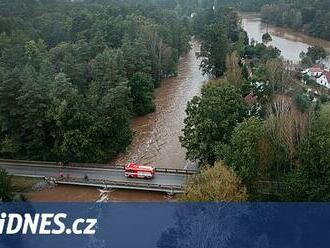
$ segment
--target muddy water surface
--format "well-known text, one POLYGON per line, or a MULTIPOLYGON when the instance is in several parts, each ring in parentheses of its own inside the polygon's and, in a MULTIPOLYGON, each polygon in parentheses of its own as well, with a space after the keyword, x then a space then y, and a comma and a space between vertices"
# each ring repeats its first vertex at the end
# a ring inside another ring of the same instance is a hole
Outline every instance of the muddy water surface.
POLYGON ((142 117, 136 118, 133 122, 133 128, 135 132, 135 136, 133 141, 127 152, 119 157, 116 162, 118 164, 125 164, 129 161, 139 163, 152 165, 156 167, 169 168, 183 168, 191 166, 189 162, 185 160, 185 150, 180 146, 179 137, 184 126, 183 121, 186 116, 185 111, 187 102, 200 93, 203 82, 207 79, 201 73, 199 69, 200 61, 196 58, 195 54, 199 49, 199 43, 193 42, 191 51, 185 56, 180 59, 178 71, 178 76, 163 81, 161 87, 155 90, 155 94, 156 112, 150 114, 142 117))
MULTIPOLYGON (((35 202, 94 202, 98 200, 100 196, 100 192, 97 188, 77 186, 66 186, 63 185, 49 188, 48 188, 38 192, 28 193, 26 195, 29 200, 35 202)), ((174 199, 167 196, 166 194, 150 192, 141 191, 123 190, 113 190, 107 194, 108 196, 108 201, 131 201, 135 202, 152 201, 171 201, 174 199)))
MULTIPOLYGON (((268 27, 268 31, 271 35, 273 40, 270 44, 280 49, 284 58, 291 61, 295 62, 299 62, 299 56, 302 51, 306 52, 309 46, 320 46, 330 51, 330 42, 325 40, 320 39, 308 36, 300 32, 296 32, 290 29, 276 27, 271 25, 267 25, 261 21, 260 15, 255 13, 240 13, 242 20, 242 24, 244 28, 247 32, 250 39, 253 39, 259 42, 262 42, 262 35, 266 33, 268 27)), ((323 62, 330 68, 330 60, 329 58, 323 62)))

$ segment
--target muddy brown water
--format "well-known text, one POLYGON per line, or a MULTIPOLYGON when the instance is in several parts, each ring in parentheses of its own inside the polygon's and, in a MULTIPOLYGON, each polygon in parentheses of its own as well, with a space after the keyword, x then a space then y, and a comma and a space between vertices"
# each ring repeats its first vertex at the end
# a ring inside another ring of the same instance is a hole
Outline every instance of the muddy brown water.
MULTIPOLYGON (((268 25, 268 31, 271 35, 273 40, 270 44, 278 48, 282 51, 282 56, 286 59, 295 62, 299 62, 299 56, 302 51, 306 52, 309 46, 319 46, 323 47, 330 52, 330 42, 328 41, 312 37, 311 37, 300 32, 296 32, 290 29, 284 28, 276 27, 272 25, 268 25)), ((262 42, 262 35, 267 32, 267 24, 262 22, 259 14, 255 13, 239 13, 242 19, 242 23, 243 27, 247 32, 250 39, 253 39, 259 42, 262 42)), ((323 61, 330 68, 330 57, 323 61)))
POLYGON ((123 154, 114 162, 123 165, 130 161, 138 163, 151 165, 156 167, 167 168, 187 168, 192 167, 191 163, 185 159, 185 151, 181 146, 179 139, 181 131, 184 126, 183 120, 186 116, 185 111, 187 102, 200 93, 201 88, 206 79, 201 73, 199 69, 200 61, 195 55, 200 49, 199 44, 194 41, 190 52, 185 56, 180 59, 178 71, 178 76, 164 80, 160 88, 156 89, 155 94, 156 111, 148 115, 134 119, 133 124, 133 128, 135 135, 132 143, 125 154, 123 154))
MULTIPOLYGON (((48 188, 41 191, 30 193, 25 194, 30 201, 35 202, 94 202, 99 199, 100 193, 97 188, 78 186, 69 186, 61 185, 54 187, 48 188)), ((175 198, 168 197, 166 194, 150 192, 141 191, 123 190, 112 190, 108 195, 108 201, 116 202, 117 201, 124 201, 139 202, 148 201, 146 202, 155 201, 159 202, 162 201, 171 201, 175 198)))
MULTIPOLYGON (((133 121, 132 126, 135 133, 133 141, 127 152, 118 157, 114 162, 119 165, 123 165, 130 161, 165 168, 190 168, 195 165, 185 160, 185 151, 181 146, 179 139, 181 131, 184 126, 185 111, 187 102, 200 93, 201 88, 206 79, 199 70, 200 60, 196 58, 196 54, 200 49, 199 44, 193 40, 191 51, 180 59, 179 67, 177 76, 164 80, 159 88, 155 92, 155 97, 156 111, 145 116, 136 118, 133 121)), ((68 186, 58 186, 40 191, 28 194, 28 198, 32 201, 62 201, 85 202, 96 201, 99 196, 99 191, 95 188, 68 186)), ((116 190, 108 194, 109 201, 168 201, 173 199, 166 196, 166 194, 140 191, 116 190)))

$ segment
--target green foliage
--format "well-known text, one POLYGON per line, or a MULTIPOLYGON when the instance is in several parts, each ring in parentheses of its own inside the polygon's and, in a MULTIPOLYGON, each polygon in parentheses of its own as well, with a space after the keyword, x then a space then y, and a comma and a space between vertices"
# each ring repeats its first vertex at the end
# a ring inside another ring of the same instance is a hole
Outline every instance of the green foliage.
POLYGON ((204 74, 208 74, 217 77, 222 76, 226 70, 226 58, 228 53, 235 47, 240 53, 243 48, 246 38, 246 33, 242 30, 237 13, 232 10, 227 8, 213 11, 203 11, 195 17, 198 24, 194 25, 194 33, 201 32, 197 35, 201 40, 201 52, 200 56, 202 57, 201 68, 204 74), (201 16, 202 20, 199 19, 201 16))
POLYGON ((239 90, 233 86, 225 84, 223 85, 210 84, 203 88, 201 97, 196 97, 188 103, 187 110, 187 117, 184 122, 186 127, 183 130, 183 136, 180 138, 182 146, 187 149, 187 159, 199 160, 201 164, 206 163, 212 165, 216 159, 216 148, 218 144, 228 144, 230 141, 231 134, 234 128, 244 117, 246 113, 244 102, 239 90))
POLYGON ((231 140, 229 145, 218 146, 218 160, 224 160, 236 173, 242 180, 245 184, 249 185, 255 176, 261 171, 258 171, 260 156, 259 152, 259 147, 261 139, 265 136, 265 131, 261 120, 257 118, 253 117, 246 120, 239 124, 234 130, 232 134, 231 140))
POLYGON ((269 33, 265 33, 264 35, 263 33, 262 39, 263 43, 267 43, 272 41, 272 38, 270 34, 269 33))
POLYGON ((119 153, 124 151, 132 139, 132 131, 130 125, 132 115, 137 114, 141 115, 154 111, 153 94, 154 86, 158 84, 162 78, 176 74, 178 58, 189 50, 190 30, 190 20, 178 15, 176 8, 176 1, 164 6, 164 2, 154 0, 137 2, 129 0, 125 1, 112 0, 106 1, 69 1, 65 0, 43 1, 5 1, 0 2, 0 156, 9 158, 91 162, 111 160, 119 153))
POLYGON ((318 37, 329 40, 330 38, 329 28, 330 8, 326 1, 316 1, 284 0, 274 0, 270 2, 264 1, 263 6, 261 9, 261 13, 263 21, 280 26, 292 28, 296 30, 300 30, 310 35, 318 37))
POLYGON ((5 170, 0 170, 0 201, 8 202, 13 200, 14 195, 13 194, 13 190, 12 185, 11 178, 7 173, 5 170))
POLYGON ((281 52, 278 48, 270 46, 266 46, 265 44, 261 43, 252 43, 252 44, 245 47, 243 54, 246 57, 252 60, 255 65, 262 64, 271 59, 275 59, 280 57, 281 53, 281 52))
POLYGON ((312 64, 317 62, 321 60, 321 59, 325 59, 328 55, 328 53, 323 47, 319 47, 315 46, 317 47, 309 47, 307 53, 303 52, 301 52, 300 57, 301 61, 301 65, 305 68, 310 67, 312 64))
POLYGON ((153 94, 152 94, 154 86, 153 81, 150 75, 143 73, 136 73, 131 79, 128 84, 131 89, 131 94, 132 98, 133 106, 135 113, 139 115, 143 115, 154 111, 155 109, 155 105, 153 102, 153 94))
POLYGON ((321 108, 319 115, 316 116, 312 123, 311 131, 310 135, 306 138, 305 142, 301 145, 299 158, 300 160, 300 165, 285 177, 285 191, 282 196, 283 200, 290 201, 329 201, 330 199, 329 189, 330 181, 330 154, 328 151, 330 144, 330 133, 329 129, 330 123, 330 107, 327 105, 321 108))
POLYGON ((201 66, 203 73, 207 73, 218 77, 223 75, 226 69, 226 57, 229 50, 229 44, 227 31, 225 26, 219 23, 210 25, 204 33, 204 38, 202 43, 201 52, 201 57, 204 57, 202 61, 201 66))
POLYGON ((190 202, 205 202, 209 201, 216 202, 243 202, 247 200, 247 195, 245 187, 242 184, 240 180, 230 168, 226 166, 222 163, 216 163, 213 167, 209 167, 202 169, 200 174, 194 176, 190 179, 185 187, 185 191, 182 195, 178 196, 181 201, 190 202))
POLYGON ((296 107, 297 107, 300 112, 307 112, 305 111, 309 110, 310 106, 311 106, 311 102, 308 95, 306 94, 297 94, 294 99, 296 107))

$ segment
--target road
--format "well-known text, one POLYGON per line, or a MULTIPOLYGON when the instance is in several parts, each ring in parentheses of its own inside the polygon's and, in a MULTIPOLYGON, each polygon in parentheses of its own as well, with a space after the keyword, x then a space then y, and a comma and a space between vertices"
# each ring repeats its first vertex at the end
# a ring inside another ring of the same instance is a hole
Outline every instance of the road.
POLYGON ((154 191, 167 191, 172 188, 181 188, 185 182, 188 176, 184 174, 166 173, 157 172, 152 180, 126 178, 124 175, 124 170, 116 168, 117 169, 93 168, 71 167, 65 167, 49 164, 40 163, 40 164, 35 163, 31 164, 23 162, 8 162, 0 161, 0 168, 5 169, 9 174, 17 176, 36 177, 48 177, 59 178, 60 173, 63 173, 66 178, 69 174, 69 180, 63 180, 68 184, 74 184, 96 186, 102 185, 102 181, 114 188, 140 189, 154 191), (88 181, 83 180, 86 174, 88 177, 88 181))

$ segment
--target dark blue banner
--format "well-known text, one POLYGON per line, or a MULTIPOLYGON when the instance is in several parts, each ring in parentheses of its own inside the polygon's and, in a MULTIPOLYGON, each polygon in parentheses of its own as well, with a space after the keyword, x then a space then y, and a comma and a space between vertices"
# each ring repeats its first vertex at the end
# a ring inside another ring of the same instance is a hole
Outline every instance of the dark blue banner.
POLYGON ((59 248, 109 247, 116 248, 189 248, 208 247, 240 248, 295 247, 330 247, 330 204, 305 204, 249 203, 244 204, 226 203, 193 203, 189 204, 171 203, 108 203, 104 204, 82 203, 62 203, 22 204, 0 204, 0 248, 59 248))

